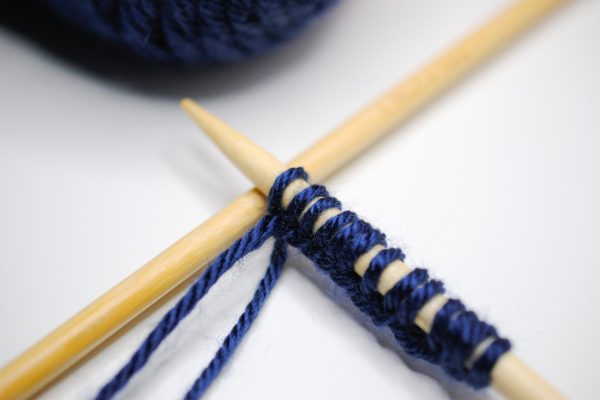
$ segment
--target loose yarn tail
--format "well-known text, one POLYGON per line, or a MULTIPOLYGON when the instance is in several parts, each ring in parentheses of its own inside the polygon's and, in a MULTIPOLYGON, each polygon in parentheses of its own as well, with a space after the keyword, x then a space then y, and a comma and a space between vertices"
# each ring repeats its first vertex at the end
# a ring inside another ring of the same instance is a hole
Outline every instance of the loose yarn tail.
MULTIPOLYGON (((226 272, 239 260, 251 252, 262 246, 266 240, 273 236, 277 225, 277 220, 268 214, 263 218, 241 238, 214 260, 204 273, 190 288, 174 307, 165 314, 157 326, 146 338, 127 363, 110 381, 103 386, 96 396, 96 400, 105 400, 112 399, 148 361, 150 357, 161 343, 190 312, 222 275, 226 272)), ((251 322, 255 319, 259 309, 278 277, 285 258, 285 251, 281 257, 282 250, 274 249, 271 264, 259 286, 252 300, 238 322, 211 363, 223 352, 227 355, 220 357, 222 364, 228 358, 243 335, 248 329, 251 322), (229 341, 234 343, 229 343, 227 351, 222 349, 229 341)), ((276 244, 278 249, 282 244, 276 244)), ((216 373, 220 370, 218 366, 216 373)), ((208 383, 215 377, 213 376, 208 383)))
POLYGON ((208 387, 217 376, 244 336, 257 316, 268 295, 280 276, 285 261, 287 256, 287 245, 283 240, 279 239, 275 242, 271 257, 270 264, 265 275, 259 284, 257 289, 251 301, 247 306, 244 312, 240 317, 237 323, 226 338, 223 344, 209 364, 194 383, 184 398, 186 400, 196 400, 200 398, 208 387))

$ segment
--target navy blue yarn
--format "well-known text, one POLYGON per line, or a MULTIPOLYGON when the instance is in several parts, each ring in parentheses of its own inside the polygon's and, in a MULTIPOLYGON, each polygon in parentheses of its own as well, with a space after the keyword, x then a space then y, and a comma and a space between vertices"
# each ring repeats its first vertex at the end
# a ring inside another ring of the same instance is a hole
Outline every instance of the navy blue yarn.
MULTIPOLYGON (((265 241, 276 233, 277 223, 276 219, 271 216, 264 216, 256 225, 224 252, 216 258, 202 275, 190 288, 174 307, 165 314, 159 323, 143 342, 124 367, 97 393, 96 400, 110 399, 129 382, 133 375, 143 367, 160 344, 189 313, 221 276, 226 272, 241 258, 260 247, 265 241)), ((257 311, 273 283, 283 262, 277 259, 278 263, 273 263, 267 272, 267 276, 270 276, 268 286, 263 279, 257 291, 261 293, 258 300, 256 294, 237 324, 233 329, 237 332, 244 332, 239 335, 230 333, 226 345, 228 351, 219 349, 220 362, 224 363, 235 347, 249 324, 255 317, 255 313, 249 312, 248 307, 257 311)))
POLYGON ((387 265, 396 260, 403 261, 405 257, 402 251, 396 248, 392 248, 390 249, 384 249, 378 252, 371 261, 363 277, 361 285, 361 290, 366 293, 376 291, 381 274, 387 265))
POLYGON ((500 356, 510 349, 510 343, 499 336, 492 326, 478 319, 474 313, 466 310, 460 301, 452 299, 437 313, 430 334, 425 334, 414 322, 418 311, 433 297, 444 292, 443 284, 439 281, 430 279, 426 269, 417 268, 402 279, 383 296, 376 291, 378 280, 385 266, 396 259, 403 260, 404 255, 400 249, 387 249, 380 252, 371 262, 363 278, 354 272, 354 264, 359 256, 377 244, 386 245, 385 235, 350 212, 343 212, 327 221, 316 233, 311 232, 317 215, 326 208, 339 207, 339 201, 330 197, 322 186, 314 185, 305 189, 293 199, 286 212, 280 205, 283 193, 288 184, 297 179, 307 179, 307 175, 302 168, 292 168, 280 175, 276 180, 269 196, 270 212, 280 218, 285 229, 282 233, 289 244, 298 248, 343 289, 359 309, 369 315, 376 325, 387 325, 407 353, 438 365, 454 378, 465 382, 476 389, 489 385, 491 370, 500 356), (474 349, 487 338, 494 339, 473 364, 469 365, 474 349), (324 197, 315 202, 300 219, 302 210, 317 197, 324 197))
POLYGON ((184 400, 195 400, 201 397, 210 384, 219 373, 257 316, 268 295, 281 273, 287 254, 287 244, 282 240, 279 239, 275 242, 269 267, 251 301, 247 306, 244 312, 240 317, 237 323, 227 337, 215 356, 199 377, 194 383, 186 395, 184 400))
POLYGON ((430 279, 427 270, 420 268, 416 268, 395 284, 393 288, 389 290, 383 298, 383 307, 390 312, 399 308, 406 299, 416 288, 420 287, 430 279))
POLYGON ((355 305, 369 316, 375 324, 388 326, 399 343, 408 354, 438 365, 453 378, 463 381, 477 389, 490 384, 490 372, 499 358, 510 349, 510 342, 499 337, 494 327, 480 320, 458 300, 451 299, 436 313, 430 333, 426 334, 414 322, 419 311, 432 297, 444 293, 443 283, 431 279, 425 269, 417 268, 405 276, 383 296, 376 289, 382 272, 388 264, 396 260, 404 260, 404 253, 398 248, 383 249, 373 258, 362 279, 353 269, 358 257, 376 245, 386 245, 385 235, 349 211, 344 211, 331 218, 313 234, 312 229, 319 214, 326 209, 341 208, 341 203, 329 195, 323 186, 313 185, 303 190, 293 198, 286 210, 281 207, 281 200, 286 187, 296 179, 309 179, 303 168, 292 168, 278 176, 269 195, 269 215, 263 218, 246 234, 218 257, 175 306, 169 311, 128 362, 98 393, 97 399, 109 399, 122 389, 136 372, 143 367, 161 342, 167 337, 221 276, 238 260, 259 247, 271 236, 276 238, 269 266, 253 297, 213 358, 186 394, 185 400, 199 399, 222 369, 252 324, 280 274, 287 255, 286 244, 297 247, 345 291, 355 305), (475 347, 491 338, 491 342, 475 360, 471 360, 475 347))
POLYGON ((135 53, 145 58, 164 62, 194 65, 239 61, 265 52, 293 37, 331 5, 335 0, 135 0, 80 0, 76 1, 50 0, 42 3, 73 24, 99 38, 135 53))

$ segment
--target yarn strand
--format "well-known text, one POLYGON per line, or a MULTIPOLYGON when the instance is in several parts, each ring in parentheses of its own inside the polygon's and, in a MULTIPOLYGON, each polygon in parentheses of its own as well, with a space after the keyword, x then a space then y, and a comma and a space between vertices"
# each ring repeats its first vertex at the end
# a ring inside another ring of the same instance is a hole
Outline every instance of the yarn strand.
POLYGON ((261 281, 255 294, 236 324, 226 338, 214 357, 198 378, 184 397, 185 400, 196 400, 200 398, 224 366, 243 338, 258 315, 264 302, 280 276, 285 261, 287 256, 287 245, 283 240, 277 239, 274 245, 274 248, 271 254, 271 261, 266 273, 261 281))
POLYGON ((190 312, 222 275, 226 272, 239 260, 249 253, 259 248, 268 239, 273 236, 277 223, 276 219, 268 215, 263 218, 241 238, 235 242, 232 246, 215 259, 200 278, 196 281, 174 307, 165 314, 157 326, 146 338, 124 367, 107 383, 101 389, 96 396, 96 400, 107 400, 113 398, 148 361, 151 356, 161 343, 190 312))

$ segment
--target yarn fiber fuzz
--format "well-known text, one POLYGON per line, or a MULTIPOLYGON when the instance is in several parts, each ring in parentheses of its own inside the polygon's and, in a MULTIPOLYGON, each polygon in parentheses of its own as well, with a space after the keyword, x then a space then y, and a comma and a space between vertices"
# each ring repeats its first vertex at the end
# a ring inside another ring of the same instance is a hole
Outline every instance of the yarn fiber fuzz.
POLYGON ((128 0, 80 0, 76 1, 50 0, 43 3, 71 23, 94 36, 150 60, 185 65, 200 65, 240 61, 270 50, 294 36, 332 5, 337 0, 128 0))

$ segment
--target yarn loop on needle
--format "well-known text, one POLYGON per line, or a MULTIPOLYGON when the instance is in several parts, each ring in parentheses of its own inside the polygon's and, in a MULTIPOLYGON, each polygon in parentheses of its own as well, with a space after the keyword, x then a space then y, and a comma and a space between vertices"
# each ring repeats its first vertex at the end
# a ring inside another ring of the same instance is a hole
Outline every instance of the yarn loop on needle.
POLYGON ((438 365, 456 380, 464 381, 474 388, 489 386, 491 370, 500 356, 510 349, 510 343, 505 339, 499 337, 494 327, 480 320, 457 300, 449 300, 437 313, 430 332, 426 333, 415 324, 416 315, 426 303, 436 295, 444 293, 443 283, 430 279, 426 269, 415 269, 400 280, 383 296, 375 289, 384 267, 396 259, 403 261, 404 255, 400 249, 384 249, 374 257, 362 278, 353 270, 357 258, 376 245, 386 245, 385 235, 351 212, 343 212, 332 217, 313 235, 312 230, 318 216, 325 210, 331 208, 341 208, 341 203, 329 195, 323 186, 313 184, 296 195, 286 210, 281 207, 281 200, 286 187, 296 179, 308 180, 308 176, 302 168, 290 168, 277 178, 269 195, 270 213, 281 218, 284 228, 282 233, 289 244, 299 249, 344 290, 355 306, 368 315, 376 325, 387 325, 403 349, 409 354, 438 365), (490 343, 474 361, 470 360, 476 348, 486 341, 490 343), (303 210, 314 201, 308 210, 303 210))

